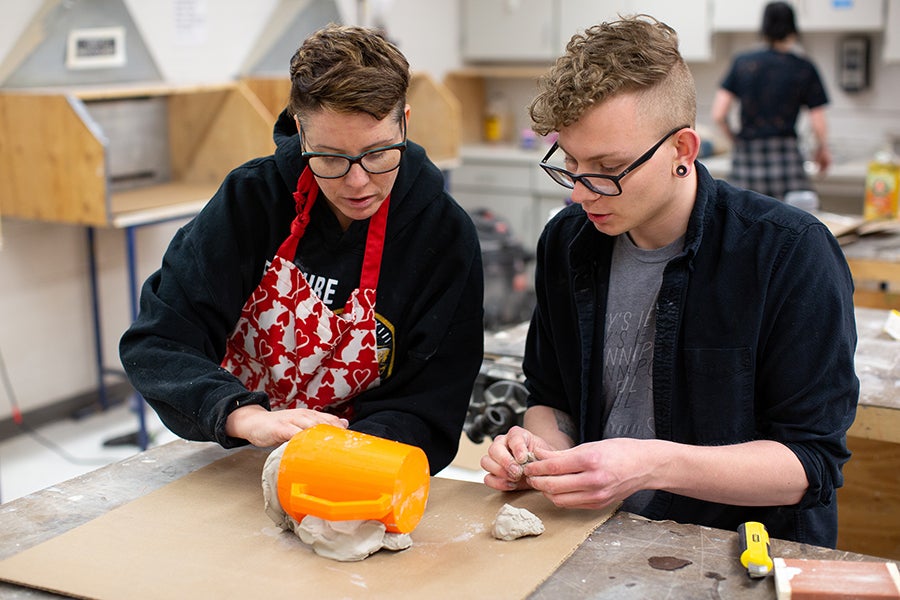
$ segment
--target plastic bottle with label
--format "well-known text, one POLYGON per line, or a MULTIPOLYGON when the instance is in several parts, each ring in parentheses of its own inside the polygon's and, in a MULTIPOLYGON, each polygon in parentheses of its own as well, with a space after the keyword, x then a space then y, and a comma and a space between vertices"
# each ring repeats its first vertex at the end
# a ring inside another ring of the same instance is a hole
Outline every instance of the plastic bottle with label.
POLYGON ((506 102, 504 96, 500 94, 494 94, 488 103, 486 109, 484 124, 484 138, 486 142, 494 144, 503 141, 506 136, 506 102))
POLYGON ((866 220, 873 220, 896 219, 900 216, 898 212, 898 196, 900 196, 900 165, 896 156, 888 150, 882 150, 877 153, 869 165, 866 178, 863 215, 866 220))

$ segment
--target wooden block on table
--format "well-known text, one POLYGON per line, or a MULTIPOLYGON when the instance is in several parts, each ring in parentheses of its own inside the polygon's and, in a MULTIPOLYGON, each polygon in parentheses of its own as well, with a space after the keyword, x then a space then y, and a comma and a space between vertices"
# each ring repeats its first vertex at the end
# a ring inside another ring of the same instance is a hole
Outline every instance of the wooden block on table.
POLYGON ((900 599, 900 576, 896 563, 867 561, 861 562, 848 561, 774 558, 777 600, 839 600, 862 599, 900 599))

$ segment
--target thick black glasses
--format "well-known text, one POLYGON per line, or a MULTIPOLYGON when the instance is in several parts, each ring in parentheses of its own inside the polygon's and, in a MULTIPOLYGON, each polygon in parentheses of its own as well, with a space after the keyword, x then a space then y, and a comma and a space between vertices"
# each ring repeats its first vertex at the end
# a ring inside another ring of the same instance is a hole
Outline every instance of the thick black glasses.
POLYGON ((589 173, 583 174, 575 174, 558 167, 546 163, 558 148, 558 144, 554 143, 539 164, 555 182, 571 190, 579 182, 594 193, 606 196, 617 196, 623 194, 620 182, 622 178, 649 160, 667 139, 679 131, 690 126, 684 125, 671 130, 652 147, 617 175, 610 175, 589 173))
MULTIPOLYGON (((403 141, 397 144, 371 149, 355 156, 335 153, 303 152, 302 157, 306 158, 310 169, 314 175, 324 179, 337 179, 346 175, 353 164, 358 164, 367 172, 371 174, 383 174, 394 170, 399 167, 402 155, 407 146, 406 131, 406 121, 404 117, 401 126, 403 141)), ((300 130, 301 140, 305 144, 302 129, 300 130)))

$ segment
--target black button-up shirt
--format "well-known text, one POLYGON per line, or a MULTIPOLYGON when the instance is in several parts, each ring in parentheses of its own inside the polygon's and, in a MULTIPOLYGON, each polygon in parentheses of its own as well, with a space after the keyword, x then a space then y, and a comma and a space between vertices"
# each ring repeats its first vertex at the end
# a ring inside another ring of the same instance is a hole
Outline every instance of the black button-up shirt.
MULTIPOLYGON (((703 501, 661 491, 656 493, 643 515, 733 530, 748 519, 763 522, 773 537, 832 547, 837 539, 836 489, 842 484, 841 467, 849 457, 844 435, 854 419, 859 390, 853 360, 857 340, 850 271, 838 243, 823 224, 804 211, 713 179, 701 164, 695 164, 700 185, 686 234, 684 251, 667 264, 657 302, 653 384, 656 437, 692 445, 725 445, 765 438, 783 443, 799 457, 810 485, 799 505, 778 507, 739 507, 703 501)), ((529 331, 523 365, 532 405, 546 405, 570 414, 584 443, 600 439, 603 428, 599 386, 602 376, 602 334, 613 238, 596 231, 579 205, 562 210, 546 227, 538 246, 536 272, 537 307, 529 331)))

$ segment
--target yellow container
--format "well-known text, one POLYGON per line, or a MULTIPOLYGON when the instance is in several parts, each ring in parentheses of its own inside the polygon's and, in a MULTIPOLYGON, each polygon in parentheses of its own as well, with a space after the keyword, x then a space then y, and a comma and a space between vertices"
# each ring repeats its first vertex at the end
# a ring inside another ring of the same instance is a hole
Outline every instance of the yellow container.
POLYGON ((485 141, 492 143, 500 142, 503 137, 503 127, 501 117, 496 114, 489 114, 485 117, 484 126, 484 135, 485 141))
POLYGON ((863 217, 867 220, 898 219, 898 195, 900 195, 900 165, 892 154, 887 152, 878 152, 868 168, 866 179, 863 217))
POLYGON ((428 496, 430 480, 428 461, 423 451, 417 447, 325 424, 320 424, 297 433, 287 444, 280 463, 277 487, 279 501, 283 510, 297 521, 309 514, 330 521, 353 520, 378 520, 384 523, 387 530, 396 533, 409 533, 416 527, 424 512, 428 496))

